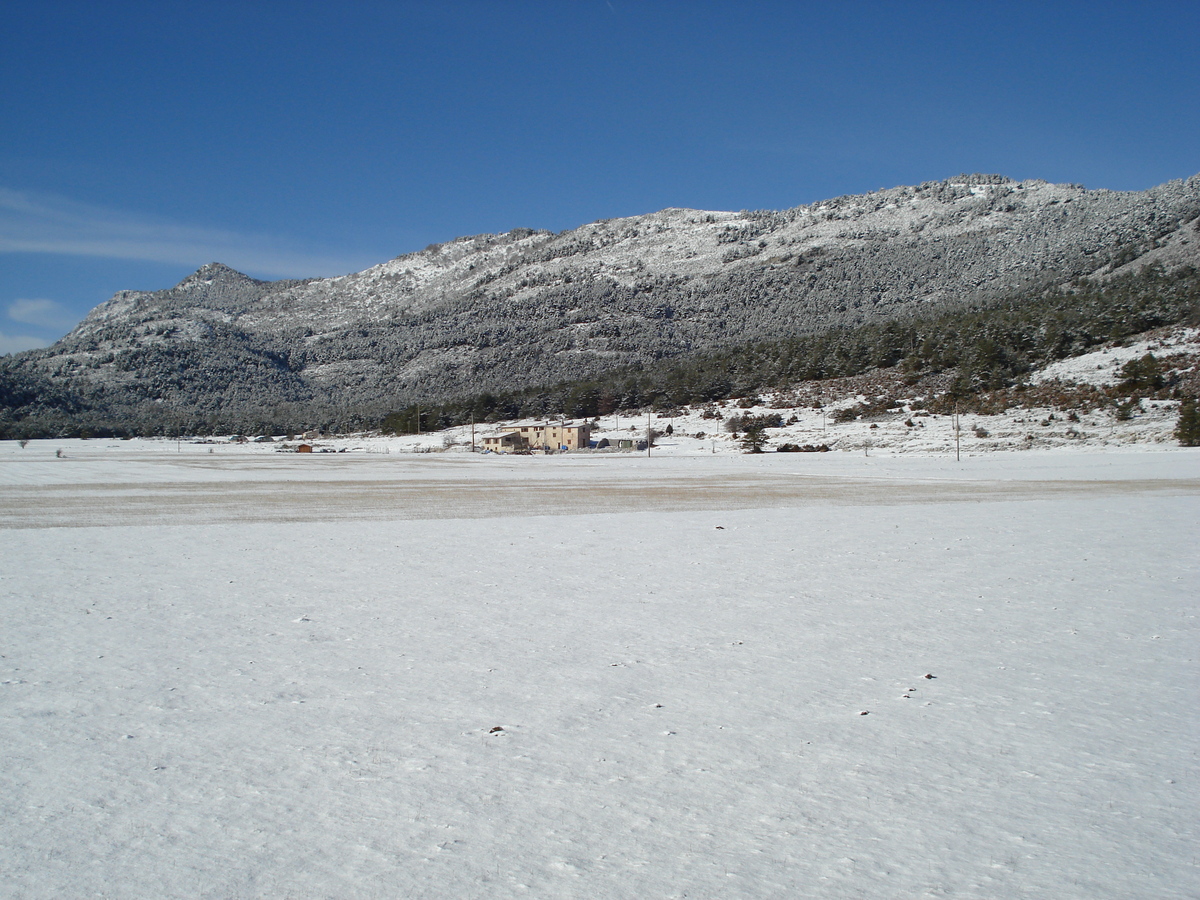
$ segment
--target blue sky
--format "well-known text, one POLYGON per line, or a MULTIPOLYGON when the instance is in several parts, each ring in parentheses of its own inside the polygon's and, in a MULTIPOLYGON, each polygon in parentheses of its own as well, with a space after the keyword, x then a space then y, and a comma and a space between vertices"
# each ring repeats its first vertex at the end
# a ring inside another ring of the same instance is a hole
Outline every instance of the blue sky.
POLYGON ((619 0, 356 2, 72 2, 5 0, 0 38, 0 354, 52 342, 118 289, 161 290, 214 259, 263 279, 344 274, 455 236, 525 227, 556 229, 674 206, 710 209, 784 208, 845 194, 981 171, 1133 191, 1200 172, 1200 3, 670 2, 619 0))

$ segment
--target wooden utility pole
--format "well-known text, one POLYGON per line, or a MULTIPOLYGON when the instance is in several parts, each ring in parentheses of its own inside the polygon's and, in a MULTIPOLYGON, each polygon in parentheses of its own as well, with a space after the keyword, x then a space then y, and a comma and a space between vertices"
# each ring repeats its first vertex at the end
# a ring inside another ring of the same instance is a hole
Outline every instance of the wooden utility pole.
POLYGON ((647 456, 650 457, 651 453, 652 438, 651 431, 651 413, 647 412, 647 428, 646 432, 647 452, 647 456))
POLYGON ((956 400, 954 410, 954 424, 956 451, 956 461, 961 461, 960 444, 960 430, 958 405, 956 400))

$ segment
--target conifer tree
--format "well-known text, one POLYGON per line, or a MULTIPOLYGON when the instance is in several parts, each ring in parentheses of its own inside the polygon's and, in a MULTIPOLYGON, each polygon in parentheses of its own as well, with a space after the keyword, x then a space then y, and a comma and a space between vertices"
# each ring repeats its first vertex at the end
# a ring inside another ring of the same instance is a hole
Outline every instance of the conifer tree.
POLYGON ((741 443, 742 448, 750 453, 762 453, 767 439, 764 426, 756 424, 747 429, 741 443))
POLYGON ((1178 422, 1174 434, 1182 446, 1193 447, 1200 446, 1200 408, 1196 398, 1186 398, 1181 402, 1178 422))

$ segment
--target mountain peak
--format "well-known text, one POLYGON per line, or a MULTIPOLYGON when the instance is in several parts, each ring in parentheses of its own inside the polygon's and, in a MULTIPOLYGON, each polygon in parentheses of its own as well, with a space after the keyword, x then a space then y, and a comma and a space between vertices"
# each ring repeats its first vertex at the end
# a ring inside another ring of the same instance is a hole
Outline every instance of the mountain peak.
POLYGON ((176 288, 186 288, 204 285, 240 283, 253 283, 254 279, 219 262, 212 262, 203 266, 180 282, 176 288))
POLYGON ((963 184, 971 186, 980 185, 1001 185, 1016 184, 1013 180, 1004 175, 994 174, 973 173, 969 174, 965 173, 945 180, 945 184, 963 184))

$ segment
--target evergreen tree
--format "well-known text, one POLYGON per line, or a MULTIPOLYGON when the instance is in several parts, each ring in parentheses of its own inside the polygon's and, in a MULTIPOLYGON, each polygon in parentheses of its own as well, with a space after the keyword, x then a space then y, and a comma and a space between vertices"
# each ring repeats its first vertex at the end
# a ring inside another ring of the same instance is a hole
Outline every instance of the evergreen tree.
POLYGON ((1193 447, 1200 446, 1200 409, 1196 398, 1185 398, 1180 405, 1178 422, 1174 434, 1182 446, 1193 447))
POLYGON ((762 453, 767 440, 767 436, 763 425, 753 425, 746 431, 744 436, 741 441, 741 447, 749 453, 762 453))

